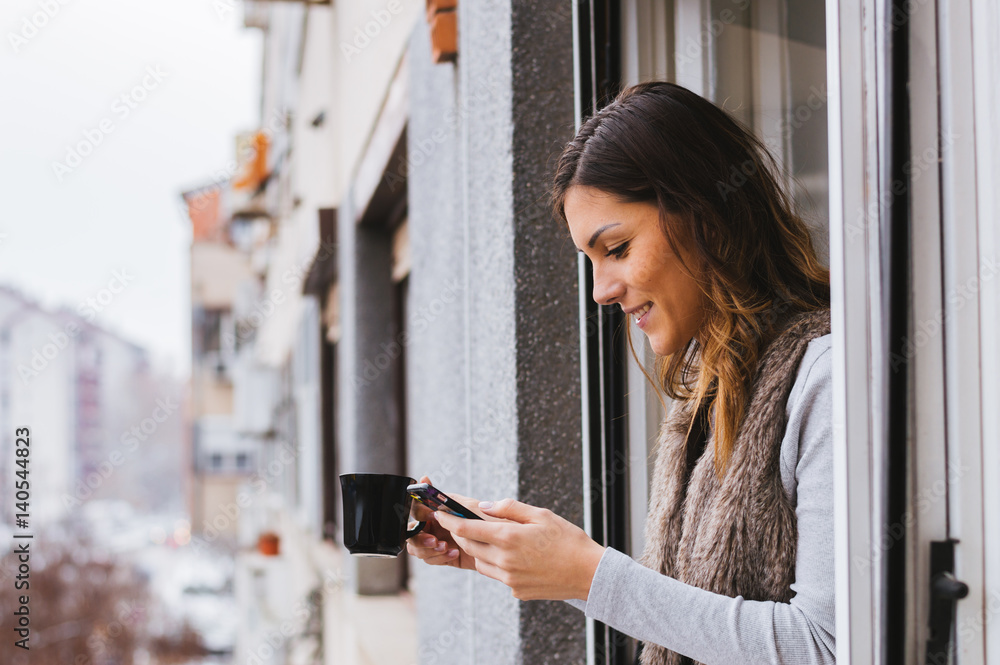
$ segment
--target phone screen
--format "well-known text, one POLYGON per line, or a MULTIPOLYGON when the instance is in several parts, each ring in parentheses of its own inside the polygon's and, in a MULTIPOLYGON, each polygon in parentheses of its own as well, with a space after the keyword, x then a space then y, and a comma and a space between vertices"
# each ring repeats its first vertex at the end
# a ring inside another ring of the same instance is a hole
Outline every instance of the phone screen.
POLYGON ((435 511, 442 510, 459 517, 470 519, 482 519, 480 516, 427 483, 420 483, 408 486, 407 490, 413 498, 435 511))

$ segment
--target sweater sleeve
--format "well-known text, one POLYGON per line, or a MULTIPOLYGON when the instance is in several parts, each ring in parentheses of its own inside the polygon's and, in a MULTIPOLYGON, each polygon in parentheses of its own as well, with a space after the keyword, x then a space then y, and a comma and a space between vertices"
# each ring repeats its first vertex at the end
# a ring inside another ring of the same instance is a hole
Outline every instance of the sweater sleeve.
POLYGON ((835 633, 832 447, 832 373, 829 335, 810 342, 789 398, 788 424, 782 443, 782 459, 798 460, 781 471, 796 504, 798 538, 793 599, 788 603, 750 601, 709 592, 655 572, 615 549, 607 548, 597 568, 587 601, 572 602, 589 616, 638 639, 665 647, 708 665, 724 665, 738 662, 829 665, 835 663, 835 633))

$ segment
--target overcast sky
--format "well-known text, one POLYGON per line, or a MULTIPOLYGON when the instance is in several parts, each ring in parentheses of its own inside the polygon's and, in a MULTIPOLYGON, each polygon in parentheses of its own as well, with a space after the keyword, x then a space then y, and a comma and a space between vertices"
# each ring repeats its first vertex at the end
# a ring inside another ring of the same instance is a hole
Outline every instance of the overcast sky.
POLYGON ((0 280, 51 307, 64 305, 76 311, 118 278, 128 285, 100 310, 95 322, 149 349, 157 365, 181 376, 188 373, 190 352, 188 251, 191 233, 178 196, 181 190, 209 182, 234 156, 234 134, 254 127, 259 120, 261 33, 244 27, 238 0, 4 0, 0 9, 0 127, 4 128, 0 159, 0 280))

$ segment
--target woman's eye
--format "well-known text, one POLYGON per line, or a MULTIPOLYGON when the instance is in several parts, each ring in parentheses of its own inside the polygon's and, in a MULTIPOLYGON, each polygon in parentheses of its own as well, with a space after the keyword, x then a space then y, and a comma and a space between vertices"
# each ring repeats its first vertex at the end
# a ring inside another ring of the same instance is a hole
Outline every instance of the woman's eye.
POLYGON ((617 258, 622 258, 627 250, 629 243, 627 241, 622 243, 613 249, 609 250, 606 256, 613 256, 617 258))

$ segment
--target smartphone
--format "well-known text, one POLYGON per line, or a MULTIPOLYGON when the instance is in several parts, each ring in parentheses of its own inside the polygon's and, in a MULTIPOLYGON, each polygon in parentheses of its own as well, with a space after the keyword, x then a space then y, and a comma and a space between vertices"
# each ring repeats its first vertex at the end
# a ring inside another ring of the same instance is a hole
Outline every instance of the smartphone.
POLYGON ((407 491, 413 498, 433 510, 443 510, 451 514, 468 519, 482 519, 479 515, 448 496, 427 483, 418 483, 407 486, 407 491))

